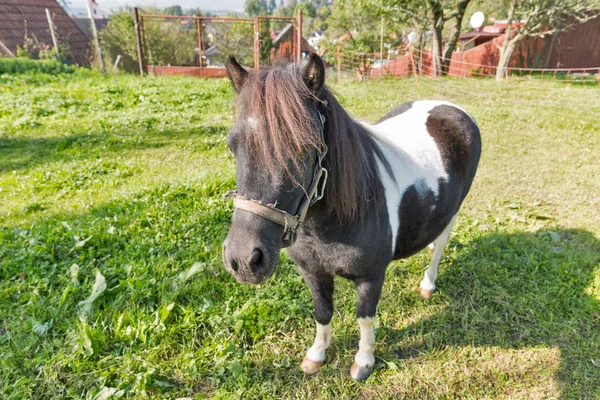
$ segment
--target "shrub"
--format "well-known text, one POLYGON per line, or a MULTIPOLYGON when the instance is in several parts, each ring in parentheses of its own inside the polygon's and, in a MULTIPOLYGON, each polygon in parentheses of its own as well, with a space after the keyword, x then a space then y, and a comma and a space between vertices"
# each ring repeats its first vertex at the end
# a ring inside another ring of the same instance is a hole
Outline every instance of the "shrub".
POLYGON ((15 58, 4 58, 0 57, 0 74, 18 74, 30 72, 36 72, 49 74, 70 73, 75 72, 77 68, 73 66, 64 64, 56 60, 35 60, 27 58, 23 58, 19 57, 15 58))
POLYGON ((109 65, 113 65, 118 55, 122 56, 121 60, 118 66, 120 70, 128 72, 135 72, 138 64, 135 31, 135 26, 133 18, 132 11, 128 9, 122 9, 113 13, 105 29, 99 32, 99 33, 105 64, 109 65))
MULTIPOLYGON (((197 65, 197 34, 195 30, 195 20, 190 19, 187 24, 182 24, 179 20, 173 21, 158 19, 145 19, 144 24, 144 32, 147 63, 155 65, 197 65)), ((113 64, 119 54, 122 58, 118 69, 129 72, 135 72, 138 67, 138 61, 136 44, 135 27, 132 10, 125 8, 113 13, 106 29, 99 33, 106 64, 113 64)), ((157 13, 152 10, 146 10, 152 13, 157 13)))

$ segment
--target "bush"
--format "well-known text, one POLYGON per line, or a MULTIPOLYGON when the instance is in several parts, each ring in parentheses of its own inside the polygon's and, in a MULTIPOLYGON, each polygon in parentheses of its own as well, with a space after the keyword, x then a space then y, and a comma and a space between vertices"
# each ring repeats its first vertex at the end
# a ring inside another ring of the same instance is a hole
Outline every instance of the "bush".
POLYGON ((135 72, 138 65, 135 30, 135 26, 131 9, 122 9, 112 14, 106 28, 99 33, 104 60, 106 65, 113 65, 118 55, 122 56, 121 60, 118 66, 120 70, 128 72, 135 72))
POLYGON ((31 72, 36 72, 49 74, 72 73, 76 71, 76 67, 62 63, 56 60, 35 60, 27 58, 4 58, 0 57, 0 74, 19 74, 31 72))
MULTIPOLYGON (((196 23, 194 19, 187 20, 187 24, 183 24, 178 20, 146 19, 144 23, 146 62, 152 65, 198 65, 196 23)), ((135 27, 132 10, 128 8, 124 8, 113 13, 107 27, 99 34, 106 64, 113 64, 118 55, 122 56, 119 66, 120 71, 135 72, 138 67, 138 61, 136 43, 135 27)), ((144 11, 156 14, 156 10, 149 9, 144 11)))

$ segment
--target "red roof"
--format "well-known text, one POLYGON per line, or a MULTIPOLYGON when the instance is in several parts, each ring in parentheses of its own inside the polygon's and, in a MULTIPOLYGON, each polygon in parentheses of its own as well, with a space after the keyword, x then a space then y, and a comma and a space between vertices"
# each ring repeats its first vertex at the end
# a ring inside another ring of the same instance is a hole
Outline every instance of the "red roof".
POLYGON ((7 50, 16 55, 18 47, 24 47, 26 35, 31 42, 35 43, 35 47, 47 47, 52 48, 53 44, 45 9, 49 9, 51 13, 58 37, 59 47, 64 48, 66 58, 75 64, 84 65, 90 65, 92 53, 90 43, 86 36, 71 18, 55 0, 0 0, 0 41, 6 48, 3 52, 0 44, 0 51, 7 54, 7 50))

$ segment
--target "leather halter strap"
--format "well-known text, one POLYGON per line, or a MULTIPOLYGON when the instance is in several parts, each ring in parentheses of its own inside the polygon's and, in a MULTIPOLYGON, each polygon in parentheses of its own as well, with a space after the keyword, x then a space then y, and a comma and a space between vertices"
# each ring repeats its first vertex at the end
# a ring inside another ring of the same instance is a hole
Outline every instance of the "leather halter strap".
POLYGON ((259 200, 251 199, 241 195, 237 194, 236 190, 231 190, 226 193, 224 198, 234 198, 234 207, 255 214, 280 225, 284 227, 284 232, 282 238, 284 247, 289 247, 295 242, 297 230, 304 221, 309 207, 319 200, 323 198, 328 176, 328 170, 322 166, 322 164, 328 150, 324 140, 324 134, 325 116, 317 109, 318 114, 321 122, 319 131, 323 146, 321 149, 317 149, 317 158, 313 172, 313 177, 310 186, 295 215, 289 213, 276 207, 276 204, 265 204, 259 200))

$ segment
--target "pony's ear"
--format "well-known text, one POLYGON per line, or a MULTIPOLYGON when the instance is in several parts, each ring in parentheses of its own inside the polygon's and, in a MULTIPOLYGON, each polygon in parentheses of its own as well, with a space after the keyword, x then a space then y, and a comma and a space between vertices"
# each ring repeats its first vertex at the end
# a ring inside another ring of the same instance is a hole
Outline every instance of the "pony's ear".
POLYGON ((325 78, 325 67, 323 62, 321 58, 315 53, 311 53, 302 71, 303 79, 305 83, 312 93, 316 96, 318 96, 324 84, 325 78))
POLYGON ((234 56, 229 56, 227 61, 226 70, 233 87, 237 93, 240 93, 243 85, 248 75, 248 71, 245 70, 236 60, 234 56))

